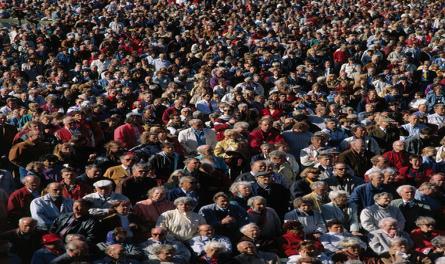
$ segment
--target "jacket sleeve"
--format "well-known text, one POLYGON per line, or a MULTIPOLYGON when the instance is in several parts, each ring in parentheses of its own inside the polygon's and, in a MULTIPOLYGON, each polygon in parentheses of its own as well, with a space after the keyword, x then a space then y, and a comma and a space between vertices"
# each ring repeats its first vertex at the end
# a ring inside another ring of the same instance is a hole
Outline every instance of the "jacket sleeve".
POLYGON ((377 226, 376 227, 373 221, 374 217, 373 217, 371 212, 370 209, 363 209, 360 215, 360 221, 362 226, 366 231, 370 232, 375 230, 379 228, 377 226))
POLYGON ((15 165, 21 167, 19 166, 23 167, 27 165, 21 162, 19 157, 20 157, 22 150, 21 152, 21 148, 19 148, 17 144, 10 149, 8 157, 9 161, 15 165))
POLYGON ((37 220, 39 228, 44 229, 42 230, 47 230, 49 226, 48 227, 48 223, 51 222, 45 216, 44 211, 41 206, 42 205, 38 205, 35 201, 37 200, 33 200, 30 205, 30 207, 31 217, 36 220, 37 220))
POLYGON ((302 149, 300 152, 300 161, 302 165, 308 167, 306 166, 310 166, 314 164, 315 164, 315 162, 309 159, 311 158, 310 153, 309 154, 306 150, 302 149))
POLYGON ((385 246, 382 244, 382 240, 380 239, 379 234, 372 234, 371 232, 371 237, 369 243, 369 247, 378 255, 380 255, 386 252, 385 246))
POLYGON ((226 141, 220 141, 218 143, 217 141, 214 151, 214 155, 217 157, 223 158, 222 157, 225 152, 225 147, 223 146, 225 142, 226 141))

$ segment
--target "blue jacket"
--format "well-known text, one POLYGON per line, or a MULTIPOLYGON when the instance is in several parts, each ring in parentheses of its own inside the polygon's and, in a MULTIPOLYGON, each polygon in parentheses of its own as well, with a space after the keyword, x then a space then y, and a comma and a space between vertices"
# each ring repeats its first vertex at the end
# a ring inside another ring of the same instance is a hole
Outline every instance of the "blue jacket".
MULTIPOLYGON (((167 195, 168 200, 173 201, 178 198, 187 196, 185 192, 180 188, 178 187, 179 188, 175 188, 169 191, 167 195)), ((198 195, 196 191, 192 191, 189 195, 190 197, 195 199, 197 203, 199 200, 199 199, 198 195)))
POLYGON ((366 183, 356 187, 352 192, 350 198, 350 202, 358 207, 358 212, 359 212, 363 209, 374 204, 374 195, 378 193, 384 192, 388 192, 391 193, 389 189, 388 191, 383 185, 377 188, 375 187, 370 183, 366 183))
POLYGON ((234 229, 238 232, 239 228, 249 223, 249 217, 244 209, 237 205, 229 204, 228 209, 223 211, 218 209, 214 203, 213 204, 205 205, 199 210, 199 214, 205 218, 207 223, 215 228, 215 230, 224 229, 234 229), (230 216, 236 219, 237 221, 233 223, 225 225, 221 224, 221 219, 227 216, 230 216))

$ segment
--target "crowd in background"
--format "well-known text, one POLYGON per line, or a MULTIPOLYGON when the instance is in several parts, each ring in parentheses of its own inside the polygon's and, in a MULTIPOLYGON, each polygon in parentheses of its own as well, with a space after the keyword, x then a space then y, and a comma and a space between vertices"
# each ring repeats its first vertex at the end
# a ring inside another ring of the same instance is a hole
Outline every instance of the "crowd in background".
POLYGON ((399 263, 445 263, 445 5, 444 1, 384 0, 367 1, 337 0, 229 0, 225 1, 151 0, 64 0, 0 0, 0 19, 18 18, 20 23, 0 28, 0 263, 62 264, 71 263, 277 264, 344 263, 394 264, 399 263))

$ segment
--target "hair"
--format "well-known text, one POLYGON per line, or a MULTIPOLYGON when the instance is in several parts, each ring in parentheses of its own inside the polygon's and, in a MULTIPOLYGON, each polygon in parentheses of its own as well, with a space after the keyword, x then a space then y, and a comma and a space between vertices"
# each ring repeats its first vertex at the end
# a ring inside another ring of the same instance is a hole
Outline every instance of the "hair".
POLYGON ((250 198, 249 198, 247 202, 247 205, 250 207, 252 207, 255 201, 258 200, 259 200, 265 203, 267 202, 265 198, 261 196, 254 196, 250 198))
POLYGON ((389 245, 390 243, 390 247, 393 247, 397 245, 408 245, 408 241, 406 239, 398 237, 394 237, 396 238, 391 239, 389 245))
POLYGON ((188 181, 187 182, 193 181, 196 179, 192 176, 184 176, 180 178, 179 181, 179 186, 181 186, 184 182, 188 181))
POLYGON ((374 165, 378 163, 379 159, 380 158, 385 156, 382 155, 376 155, 371 158, 371 163, 374 165))
POLYGON ((212 248, 220 252, 222 252, 226 251, 226 248, 223 243, 215 241, 212 241, 204 245, 204 251, 206 251, 212 248))
POLYGON ((158 190, 166 192, 164 191, 166 190, 164 186, 157 186, 155 187, 154 187, 148 190, 147 195, 148 198, 150 198, 155 191, 158 190))
POLYGON ((416 188, 414 186, 410 185, 403 185, 399 186, 396 190, 396 192, 400 195, 403 190, 403 189, 408 188, 409 188, 414 191, 416 191, 416 188))
POLYGON ((221 197, 228 199, 229 199, 228 195, 223 192, 218 192, 213 196, 213 200, 215 203, 217 199, 221 197))
POLYGON ((339 246, 342 248, 346 248, 356 246, 360 246, 360 240, 358 238, 352 237, 348 237, 350 238, 346 238, 339 242, 339 246))
POLYGON ((239 182, 235 182, 230 186, 229 191, 233 194, 238 194, 238 190, 239 186, 245 185, 243 186, 248 186, 248 187, 251 191, 252 187, 252 183, 247 181, 237 181, 239 182))
POLYGON ((301 197, 299 197, 294 199, 293 204, 294 208, 299 208, 302 204, 306 204, 313 205, 313 204, 312 200, 303 198, 301 197))
POLYGON ((234 129, 228 129, 224 131, 224 137, 227 138, 234 135, 237 136, 239 136, 239 132, 234 129))
POLYGON ((335 190, 330 192, 329 193, 329 199, 332 201, 338 197, 340 196, 344 196, 348 197, 349 196, 348 192, 341 190, 335 190))
POLYGON ((177 206, 180 204, 188 204, 192 206, 194 208, 197 204, 196 200, 190 197, 180 197, 174 200, 174 205, 177 206))
POLYGON ((313 191, 314 190, 318 188, 323 186, 327 186, 327 184, 323 181, 317 181, 312 183, 311 182, 310 187, 313 191))
POLYGON ((379 171, 374 171, 368 174, 368 176, 369 179, 372 179, 374 176, 379 175, 379 176, 383 174, 379 171))
POLYGON ((432 245, 437 248, 445 247, 445 236, 437 236, 431 240, 432 245))
POLYGON ((376 201, 380 198, 384 196, 388 196, 392 201, 393 198, 391 194, 387 192, 380 192, 382 193, 378 193, 373 196, 374 201, 376 201))
POLYGON ((172 245, 168 244, 159 244, 154 246, 153 245, 152 251, 154 255, 157 255, 164 251, 171 252, 175 252, 175 248, 172 245))
POLYGON ((317 168, 312 167, 308 167, 306 168, 300 173, 300 177, 305 178, 309 173, 318 174, 320 173, 320 170, 317 168))
POLYGON ((286 158, 286 153, 282 151, 277 150, 273 150, 275 151, 271 151, 269 154, 269 157, 276 157, 284 159, 286 158))
POLYGON ((415 222, 416 226, 420 227, 421 225, 430 224, 434 225, 436 224, 436 220, 434 218, 426 216, 421 216, 417 218, 415 222))
POLYGON ((378 225, 380 228, 384 228, 382 227, 385 226, 386 223, 396 223, 398 222, 395 218, 391 217, 386 217, 384 218, 380 220, 379 220, 378 225))
POLYGON ((24 221, 29 220, 31 221, 31 223, 37 224, 37 220, 34 219, 30 217, 23 217, 19 219, 18 223, 19 225, 23 223, 24 221))
POLYGON ((259 226, 257 224, 253 223, 248 223, 250 224, 247 224, 243 226, 240 228, 240 232, 243 234, 245 234, 245 231, 246 233, 248 229, 253 228, 257 228, 259 231, 259 226))
POLYGON ((329 228, 335 225, 342 225, 342 223, 337 219, 330 219, 326 221, 326 227, 329 228))

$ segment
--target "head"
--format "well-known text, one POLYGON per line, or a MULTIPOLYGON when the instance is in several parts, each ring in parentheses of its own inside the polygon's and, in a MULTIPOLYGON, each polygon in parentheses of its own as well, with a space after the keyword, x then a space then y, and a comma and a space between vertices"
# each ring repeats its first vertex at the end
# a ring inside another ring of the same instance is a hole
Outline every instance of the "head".
POLYGON ((382 173, 380 172, 373 172, 368 175, 370 182, 374 187, 378 187, 382 185, 384 180, 384 177, 382 173))
POLYGON ((94 184, 95 189, 97 194, 98 194, 101 196, 106 197, 110 196, 113 190, 113 186, 111 181, 107 180, 102 180, 95 183, 94 184))
POLYGON ((24 177, 23 182, 24 185, 28 190, 33 191, 37 191, 40 187, 40 180, 38 177, 31 175, 27 175, 29 176, 24 177))
POLYGON ((270 118, 262 118, 259 122, 259 127, 261 131, 266 132, 270 132, 268 131, 272 128, 273 122, 274 121, 270 118))
POLYGON ((415 196, 416 189, 414 186, 408 185, 401 185, 401 186, 397 188, 397 192, 401 198, 405 201, 410 201, 414 200, 414 196, 415 196))
POLYGON ((375 168, 383 169, 387 167, 387 160, 384 156, 380 155, 376 155, 371 158, 371 162, 375 168))
POLYGON ((244 226, 240 228, 240 232, 245 236, 250 238, 254 240, 258 238, 260 234, 260 229, 256 224, 252 223, 245 225, 244 226))
POLYGON ((379 221, 379 228, 383 230, 385 232, 389 234, 394 234, 398 232, 397 220, 391 217, 387 217, 382 219, 379 221))
POLYGON ((270 143, 265 143, 260 146, 261 153, 266 156, 270 156, 268 155, 272 152, 273 148, 273 145, 269 144, 270 143))
POLYGON ((345 191, 339 190, 336 190, 329 192, 329 197, 332 202, 336 205, 340 207, 343 207, 347 205, 348 199, 348 193, 345 191))
POLYGON ((151 239, 155 240, 156 241, 161 241, 165 240, 167 233, 167 232, 164 228, 160 227, 155 227, 151 229, 151 239))
POLYGON ((355 139, 351 141, 350 145, 352 150, 358 153, 362 153, 365 149, 365 145, 363 140, 361 139, 355 139))
POLYGON ((266 199, 261 196, 256 196, 249 198, 249 199, 247 203, 250 208, 256 212, 263 212, 266 208, 267 203, 266 199))
POLYGON ((286 162, 286 153, 282 151, 277 150, 273 150, 275 151, 270 152, 269 157, 270 160, 274 165, 278 166, 286 162))
POLYGON ((204 126, 202 120, 198 119, 191 119, 189 123, 192 128, 196 130, 200 131, 202 130, 204 126))
POLYGON ((390 193, 382 192, 383 193, 378 193, 374 195, 374 199, 375 203, 382 207, 386 208, 387 207, 390 205, 392 199, 392 195, 390 193))
POLYGON ((311 137, 311 145, 315 147, 315 148, 319 148, 324 146, 326 141, 325 137, 321 135, 315 135, 311 137))
POLYGON ((216 241, 211 241, 204 246, 204 251, 207 257, 212 257, 219 254, 220 253, 226 251, 225 245, 221 243, 216 241))
POLYGON ((294 208, 299 210, 300 211, 305 212, 307 213, 312 212, 313 206, 312 200, 306 199, 304 199, 300 197, 294 199, 293 204, 294 208))
POLYGON ((238 182, 234 182, 232 185, 231 184, 230 191, 234 196, 242 198, 248 197, 250 196, 252 192, 251 183, 246 181, 242 181, 238 182))
POLYGON ((227 195, 223 192, 219 192, 214 195, 213 200, 218 207, 220 208, 227 209, 229 206, 229 199, 227 195))
POLYGON ((318 162, 321 166, 326 167, 332 166, 332 164, 333 160, 331 156, 326 154, 320 154, 319 156, 318 154, 317 160, 318 162))
POLYGON ((257 172, 262 172, 266 171, 266 164, 264 160, 260 160, 253 162, 251 165, 251 171, 255 174, 259 173, 257 172))
POLYGON ((50 197, 53 199, 61 198, 62 196, 62 192, 63 188, 62 184, 54 182, 49 184, 48 185, 46 189, 50 197))
POLYGON ((429 182, 434 185, 438 187, 439 188, 443 188, 445 184, 445 174, 441 173, 437 173, 432 175, 429 182))
POLYGON ((18 226, 19 232, 21 232, 23 234, 27 234, 35 230, 37 223, 37 221, 30 217, 24 217, 19 219, 18 226))
POLYGON ((172 245, 166 244, 161 244, 153 247, 153 252, 157 259, 162 262, 172 262, 175 253, 175 249, 172 245))
POLYGON ((417 218, 415 222, 416 226, 424 233, 429 233, 433 231, 435 227, 436 223, 435 219, 431 217, 425 216, 421 216, 417 218))
POLYGON ((184 161, 186 167, 188 171, 193 172, 199 169, 201 163, 200 162, 197 158, 190 158, 184 161))
POLYGON ((79 257, 88 255, 88 245, 86 242, 79 240, 74 240, 66 244, 65 249, 66 247, 66 253, 71 257, 79 257))
POLYGON ((73 213, 75 218, 80 218, 89 214, 88 211, 89 210, 91 206, 89 202, 81 199, 82 200, 78 200, 74 201, 73 206, 73 213))
POLYGON ((119 260, 123 258, 125 254, 125 250, 123 246, 120 244, 112 244, 114 245, 109 245, 106 250, 106 254, 111 258, 114 260, 119 260))
POLYGON ((191 176, 184 176, 179 179, 179 187, 183 189, 188 192, 196 190, 197 186, 197 182, 196 178, 195 178, 191 176))
POLYGON ((357 238, 353 237, 349 238, 346 238, 342 240, 339 244, 339 246, 349 254, 355 256, 359 256, 360 254, 361 249, 360 246, 360 242, 357 238))
POLYGON ((132 176, 136 178, 142 178, 147 177, 149 170, 147 165, 143 163, 136 163, 138 164, 134 164, 132 168, 132 176))
POLYGON ((69 168, 63 168, 61 171, 61 173, 62 179, 65 184, 72 184, 74 181, 76 177, 76 175, 73 169, 69 168))
POLYGON ((346 176, 347 174, 346 169, 347 171, 347 168, 345 163, 344 163, 339 162, 334 165, 334 171, 333 171, 335 176, 342 178, 346 176))
POLYGON ((342 225, 340 221, 336 219, 326 220, 326 226, 329 232, 339 234, 343 232, 344 230, 342 225))
POLYGON ((300 248, 299 250, 300 256, 305 257, 317 257, 318 253, 319 253, 317 250, 313 241, 308 240, 306 241, 302 241, 300 244, 300 248))
POLYGON ((112 207, 116 210, 117 214, 122 215, 128 215, 130 213, 131 207, 131 202, 129 201, 119 201, 112 207))
POLYGON ((254 244, 252 242, 248 241, 243 241, 237 244, 237 250, 242 254, 251 255, 255 255, 256 253, 256 248, 254 244))
POLYGON ((272 173, 268 172, 264 172, 262 173, 261 173, 257 176, 256 177, 257 183, 261 185, 266 186, 270 185, 272 182, 272 173))
POLYGON ((205 224, 198 226, 198 232, 200 236, 211 238, 214 236, 214 229, 211 225, 205 224))
POLYGON ((395 152, 399 152, 404 150, 405 149, 405 145, 404 141, 398 140, 394 142, 393 145, 393 149, 395 152))
POLYGON ((120 160, 121 164, 127 167, 131 167, 135 162, 136 161, 136 157, 133 153, 128 152, 126 153, 120 157, 120 160))
POLYGON ((181 198, 177 198, 174 202, 174 206, 175 205, 178 211, 183 212, 189 212, 193 210, 196 205, 196 201, 192 198, 188 197, 179 197, 181 198))
POLYGON ((99 178, 101 174, 100 168, 97 165, 93 164, 91 165, 87 165, 85 168, 85 173, 88 178, 92 179, 99 178))
POLYGON ((311 184, 310 187, 311 188, 313 192, 319 196, 326 196, 329 190, 329 186, 324 182, 322 181, 316 181, 311 184))
POLYGON ((166 195, 166 191, 164 187, 162 186, 158 186, 160 187, 155 187, 150 189, 148 192, 148 198, 152 200, 154 202, 156 202, 164 200, 166 195))

